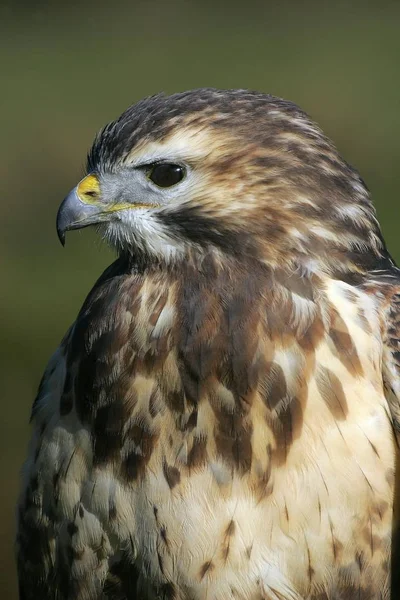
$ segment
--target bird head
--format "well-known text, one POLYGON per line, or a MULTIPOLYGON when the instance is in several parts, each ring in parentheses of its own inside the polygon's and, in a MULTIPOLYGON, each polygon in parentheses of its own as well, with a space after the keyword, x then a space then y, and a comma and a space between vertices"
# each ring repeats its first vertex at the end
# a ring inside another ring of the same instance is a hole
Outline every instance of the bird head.
POLYGON ((313 122, 296 105, 269 95, 243 90, 202 89, 168 96, 161 94, 142 100, 128 109, 98 134, 88 155, 87 176, 67 195, 58 212, 57 227, 60 240, 64 242, 66 231, 96 224, 105 238, 122 255, 141 256, 167 264, 183 260, 190 254, 203 254, 211 251, 238 258, 260 260, 272 267, 302 268, 309 271, 362 270, 368 261, 378 261, 384 251, 382 240, 368 192, 357 172, 342 159, 333 145, 313 122))

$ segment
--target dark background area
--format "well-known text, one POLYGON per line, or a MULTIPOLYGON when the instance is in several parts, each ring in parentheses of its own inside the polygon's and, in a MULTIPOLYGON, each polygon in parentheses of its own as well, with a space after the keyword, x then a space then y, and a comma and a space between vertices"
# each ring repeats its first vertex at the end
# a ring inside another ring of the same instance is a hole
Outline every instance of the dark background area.
POLYGON ((67 3, 16 2, 0 6, 1 87, 0 168, 1 206, 0 229, 0 372, 1 390, 0 451, 1 476, 0 503, 0 599, 17 599, 13 549, 14 515, 20 468, 25 455, 29 432, 29 411, 45 364, 77 312, 92 283, 113 257, 90 230, 69 234, 65 250, 57 241, 54 218, 60 201, 82 176, 86 152, 97 130, 139 98, 159 91, 172 92, 201 86, 242 87, 262 90, 295 101, 320 124, 349 162, 358 168, 371 190, 388 245, 395 257, 400 260, 398 187, 400 183, 400 72, 400 2, 283 1, 279 2, 180 1, 83 3, 71 1, 67 3))

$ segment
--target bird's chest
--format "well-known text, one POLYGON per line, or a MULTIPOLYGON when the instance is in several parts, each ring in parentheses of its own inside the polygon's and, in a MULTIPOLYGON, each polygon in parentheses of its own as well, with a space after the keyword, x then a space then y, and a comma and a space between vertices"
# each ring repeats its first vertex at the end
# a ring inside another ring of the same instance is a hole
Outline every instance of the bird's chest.
MULTIPOLYGON (((128 520, 144 590, 151 580, 158 590, 170 585, 184 599, 189 592, 199 598, 314 598, 323 590, 327 597, 345 593, 376 595, 388 585, 394 468, 394 444, 381 382, 379 337, 370 334, 379 325, 359 309, 361 304, 344 302, 335 297, 329 320, 324 322, 316 315, 302 333, 291 336, 279 318, 276 324, 255 322, 253 314, 241 310, 228 328, 213 329, 207 319, 170 350, 151 373, 143 371, 133 382, 136 415, 130 422, 119 472, 122 504, 115 500, 116 514, 128 520)), ((113 529, 116 535, 122 524, 113 529)))
POLYGON ((224 459, 193 430, 193 436, 176 445, 163 435, 152 452, 141 475, 109 463, 90 466, 84 447, 89 452, 90 438, 78 432, 72 445, 68 433, 57 433, 57 443, 64 441, 56 457, 54 440, 50 460, 41 471, 44 513, 55 525, 55 556, 73 582, 71 598, 84 598, 83 589, 93 589, 93 600, 99 587, 119 593, 121 598, 165 599, 208 598, 218 600, 232 599, 333 598, 338 592, 352 599, 362 590, 366 598, 380 598, 379 593, 387 589, 390 554, 394 460, 390 428, 383 412, 378 409, 373 416, 348 427, 321 429, 320 436, 301 436, 294 441, 285 464, 263 469, 255 457, 249 470, 240 470, 224 459))
MULTIPOLYGON (((390 427, 383 410, 378 409, 356 422, 321 427, 318 435, 302 435, 293 444, 286 463, 263 472, 256 460, 247 472, 236 469, 206 446, 203 459, 188 465, 188 457, 195 446, 188 440, 186 449, 179 448, 176 461, 172 461, 170 452, 166 450, 149 463, 149 470, 138 487, 123 486, 121 505, 115 508, 123 520, 129 512, 129 529, 137 554, 136 560, 146 576, 143 580, 144 590, 149 579, 161 589, 169 583, 185 598, 187 589, 197 598, 315 598, 319 589, 325 589, 327 594, 364 591, 373 597, 388 584, 390 553, 394 461, 390 427)), ((304 427, 309 428, 309 422, 305 418, 304 427)), ((118 532, 122 522, 113 531, 118 532)))
POLYGON ((380 376, 380 344, 360 316, 357 306, 333 308, 328 321, 317 314, 294 334, 278 310, 275 320, 245 309, 243 298, 236 298, 236 310, 228 320, 220 303, 210 309, 190 300, 194 319, 186 329, 177 330, 171 291, 156 294, 151 288, 147 298, 127 312, 117 326, 88 327, 85 331, 94 332, 78 369, 66 357, 64 388, 52 392, 61 412, 41 442, 38 465, 46 514, 57 515, 57 544, 73 559, 70 571, 76 580, 75 593, 95 568, 90 580, 122 598, 176 598, 269 600, 336 597, 359 598, 362 591, 366 598, 385 598, 389 565, 395 450, 380 376))

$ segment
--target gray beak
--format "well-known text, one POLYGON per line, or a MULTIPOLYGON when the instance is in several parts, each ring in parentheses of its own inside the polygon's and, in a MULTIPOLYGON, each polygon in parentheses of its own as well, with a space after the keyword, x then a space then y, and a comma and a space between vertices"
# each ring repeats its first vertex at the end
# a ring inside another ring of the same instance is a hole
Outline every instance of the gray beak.
POLYGON ((67 196, 62 203, 58 210, 56 223, 58 236, 63 247, 65 243, 65 233, 70 230, 83 228, 103 221, 105 216, 105 206, 99 201, 100 197, 100 192, 98 179, 95 175, 90 174, 81 181, 67 196))

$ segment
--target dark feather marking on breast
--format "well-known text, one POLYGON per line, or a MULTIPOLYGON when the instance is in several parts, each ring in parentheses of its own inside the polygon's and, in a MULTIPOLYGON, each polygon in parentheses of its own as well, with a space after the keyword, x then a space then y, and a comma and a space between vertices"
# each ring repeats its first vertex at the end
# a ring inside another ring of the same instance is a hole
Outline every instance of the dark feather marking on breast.
POLYGON ((348 413, 348 407, 346 397, 341 382, 334 372, 320 365, 316 374, 316 384, 322 398, 325 402, 335 419, 344 420, 348 413))
POLYGON ((334 353, 344 365, 351 375, 359 377, 363 375, 363 370, 355 345, 346 325, 344 321, 337 311, 332 306, 331 311, 331 326, 329 330, 329 337, 332 343, 334 353))
POLYGON ((159 345, 158 348, 154 347, 149 349, 143 353, 139 349, 135 347, 128 352, 125 362, 127 366, 126 371, 126 375, 128 378, 133 377, 136 375, 142 375, 146 377, 151 377, 156 372, 161 370, 168 351, 164 351, 159 345))
POLYGON ((140 571, 127 552, 122 552, 121 556, 110 564, 110 568, 103 586, 103 592, 108 600, 125 600, 130 599, 135 600, 140 598, 139 587, 140 575, 140 571))
POLYGON ((202 565, 200 569, 199 574, 200 581, 204 578, 207 573, 211 573, 214 569, 215 567, 212 561, 210 560, 208 561, 207 561, 202 565))
MULTIPOLYGON (((318 508, 319 522, 321 526, 322 511, 321 500, 319 494, 318 496, 318 508)), ((325 485, 325 489, 327 489, 326 487, 326 483, 325 485)))
POLYGON ((285 375, 280 365, 272 362, 266 364, 266 374, 260 382, 260 394, 267 407, 271 410, 277 407, 282 400, 287 396, 287 387, 285 375))
POLYGON ((254 486, 254 492, 257 503, 266 498, 272 494, 274 487, 274 483, 272 475, 272 471, 273 467, 272 462, 273 451, 270 443, 268 443, 266 447, 267 465, 266 469, 259 475, 254 486))
MULTIPOLYGON (((279 416, 270 420, 272 431, 274 432, 276 443, 276 447, 273 452, 272 459, 278 466, 286 463, 288 455, 294 440, 293 429, 293 416, 292 411, 295 399, 293 399, 283 407, 279 412, 279 416)), ((302 419, 299 423, 301 426, 302 419)))
POLYGON ((235 435, 224 435, 224 433, 219 432, 216 436, 216 443, 217 449, 223 459, 225 460, 241 473, 246 473, 251 469, 252 459, 252 450, 251 439, 253 427, 250 423, 246 428, 246 426, 236 429, 235 435))
POLYGON ((161 411, 162 402, 159 389, 155 387, 152 392, 149 401, 149 413, 152 418, 155 418, 161 411))
POLYGON ((307 553, 307 572, 309 583, 309 591, 310 591, 312 583, 313 583, 313 578, 315 573, 315 569, 312 567, 311 554, 309 545, 307 539, 305 538, 306 549, 307 553))
POLYGON ((364 311, 362 307, 358 307, 357 310, 357 317, 360 324, 360 325, 365 333, 370 334, 372 333, 372 329, 371 324, 367 318, 364 311))
MULTIPOLYGON (((291 325, 292 315, 292 311, 291 300, 287 301, 282 299, 275 310, 271 310, 265 309, 266 313, 266 332, 273 345, 280 342, 286 338, 292 337, 294 333, 293 328, 291 325)), ((271 301, 274 300, 272 296, 271 301)))
POLYGON ((289 523, 289 515, 286 499, 284 501, 284 511, 285 517, 287 522, 289 523))
POLYGON ((179 470, 176 466, 169 465, 165 462, 164 461, 163 468, 163 472, 166 480, 170 489, 172 490, 175 486, 179 484, 181 479, 181 475, 179 470))
POLYGON ((139 476, 144 474, 144 470, 146 465, 145 459, 135 451, 131 451, 123 461, 121 468, 122 474, 125 480, 129 482, 136 480, 139 476))
POLYGON ((95 465, 100 465, 109 461, 117 456, 123 444, 122 433, 127 416, 123 404, 109 399, 111 404, 97 408, 93 421, 92 430, 93 459, 95 465))
POLYGON ((265 401, 271 403, 268 407, 270 411, 267 415, 266 419, 275 437, 275 448, 271 454, 272 463, 279 466, 285 463, 293 443, 301 434, 303 423, 303 413, 308 396, 308 388, 307 381, 303 379, 299 381, 296 395, 288 395, 284 375, 279 365, 269 364, 269 376, 272 376, 273 386, 263 388, 265 401))
POLYGON ((343 546, 343 544, 339 541, 334 532, 332 520, 331 519, 329 515, 328 517, 331 536, 331 542, 334 561, 337 562, 340 558, 342 554, 343 546))
POLYGON ((194 469, 198 468, 202 466, 206 463, 207 459, 207 438, 204 436, 195 435, 192 441, 192 445, 188 453, 186 466, 190 469, 194 469))
POLYGON ((164 395, 165 402, 168 407, 173 411, 179 414, 183 413, 185 409, 185 393, 183 388, 179 390, 174 390, 170 391, 168 390, 164 395))
POLYGON ((365 437, 366 438, 372 450, 376 456, 377 458, 381 458, 377 448, 375 444, 371 441, 365 433, 364 431, 365 437))
POLYGON ((190 414, 190 415, 183 429, 188 432, 192 431, 197 426, 198 412, 197 410, 193 410, 190 414))
POLYGON ((323 323, 322 318, 318 315, 312 322, 306 330, 299 336, 297 336, 297 341, 300 347, 306 352, 310 353, 314 353, 323 339, 326 333, 325 327, 323 323))
POLYGON ((250 545, 245 548, 245 553, 248 560, 250 560, 253 547, 253 541, 250 545))
POLYGON ((228 524, 223 535, 223 541, 222 539, 221 550, 222 559, 225 563, 228 558, 230 550, 232 538, 234 536, 236 528, 236 522, 232 519, 228 524))
POLYGON ((122 474, 128 482, 144 475, 146 467, 151 457, 159 436, 159 431, 149 427, 135 423, 131 427, 126 434, 125 439, 130 439, 136 445, 135 449, 130 451, 122 463, 122 474))
POLYGON ((248 412, 248 407, 243 403, 235 408, 233 413, 232 410, 213 404, 212 407, 216 417, 215 436, 215 441, 217 450, 221 457, 236 469, 243 473, 247 471, 251 468, 252 456, 252 450, 251 439, 253 430, 253 426, 249 418, 245 419, 248 412))
POLYGON ((371 558, 377 550, 379 550, 383 543, 386 543, 386 540, 382 540, 381 537, 374 533, 373 522, 371 515, 368 517, 368 522, 360 532, 362 537, 370 549, 371 554, 371 558))
POLYGON ((190 360, 187 354, 178 351, 178 366, 181 378, 184 394, 187 402, 192 405, 196 406, 200 400, 201 392, 202 379, 197 368, 201 366, 201 361, 190 360))
POLYGON ((175 585, 171 582, 167 582, 161 586, 159 591, 161 599, 164 600, 177 600, 178 598, 178 593, 175 585))
POLYGON ((169 548, 169 542, 167 534, 167 530, 165 526, 162 526, 160 529, 160 536, 165 545, 168 550, 169 548))

